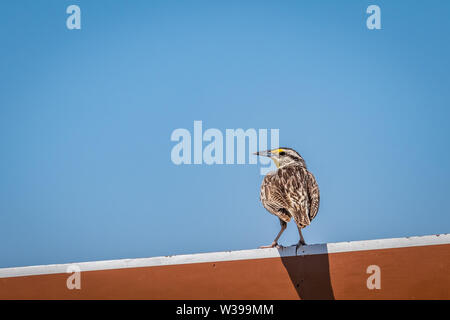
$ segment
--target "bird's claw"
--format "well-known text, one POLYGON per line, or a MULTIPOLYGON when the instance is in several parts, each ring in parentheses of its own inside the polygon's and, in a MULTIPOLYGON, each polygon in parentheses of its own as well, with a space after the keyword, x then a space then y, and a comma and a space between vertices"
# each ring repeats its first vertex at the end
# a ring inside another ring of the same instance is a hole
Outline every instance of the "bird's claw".
POLYGON ((304 242, 300 241, 296 244, 296 253, 300 247, 305 245, 307 244, 303 241, 304 242))
POLYGON ((258 247, 262 249, 265 248, 276 248, 281 249, 285 247, 281 245, 280 245, 276 242, 274 242, 270 245, 262 246, 258 247))

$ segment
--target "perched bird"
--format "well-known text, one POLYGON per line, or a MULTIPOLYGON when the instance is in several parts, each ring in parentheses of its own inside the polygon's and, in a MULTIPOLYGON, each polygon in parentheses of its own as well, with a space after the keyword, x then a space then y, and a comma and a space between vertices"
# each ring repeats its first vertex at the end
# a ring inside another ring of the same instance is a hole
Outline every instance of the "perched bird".
POLYGON ((301 229, 309 225, 318 213, 320 198, 318 185, 314 176, 307 169, 305 161, 295 150, 288 148, 280 148, 271 150, 256 152, 255 155, 270 157, 275 163, 278 169, 267 174, 264 178, 261 186, 260 195, 260 199, 264 207, 272 214, 276 215, 280 219, 281 229, 272 244, 260 248, 268 248, 279 247, 278 240, 287 226, 287 222, 293 219, 297 226, 300 238, 297 247, 306 244, 302 234, 301 229))

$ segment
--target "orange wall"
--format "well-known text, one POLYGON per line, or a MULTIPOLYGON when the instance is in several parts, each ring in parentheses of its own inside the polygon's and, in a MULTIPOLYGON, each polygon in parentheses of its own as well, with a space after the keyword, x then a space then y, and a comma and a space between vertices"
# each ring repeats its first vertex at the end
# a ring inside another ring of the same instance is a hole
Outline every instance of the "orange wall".
POLYGON ((92 271, 81 272, 81 290, 69 290, 66 285, 66 281, 70 274, 52 274, 5 278, 0 278, 0 299, 450 299, 450 244, 438 245, 312 255, 216 262, 92 271), (369 265, 378 265, 381 270, 381 289, 368 290, 366 283, 368 276, 366 270, 369 265))

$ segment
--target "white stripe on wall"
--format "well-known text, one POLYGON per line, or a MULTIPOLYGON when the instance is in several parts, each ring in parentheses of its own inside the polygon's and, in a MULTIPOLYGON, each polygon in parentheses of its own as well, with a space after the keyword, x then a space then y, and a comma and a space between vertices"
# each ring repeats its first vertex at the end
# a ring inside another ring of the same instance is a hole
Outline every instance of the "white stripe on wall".
POLYGON ((267 258, 286 257, 298 255, 309 255, 358 251, 422 246, 450 244, 450 234, 440 234, 442 235, 419 236, 403 238, 398 238, 345 242, 322 244, 308 245, 300 247, 296 253, 295 246, 279 249, 273 248, 218 252, 170 256, 160 257, 129 259, 111 260, 87 262, 60 264, 6 268, 0 268, 0 278, 52 274, 66 273, 69 266, 77 265, 81 271, 89 271, 130 268, 174 265, 198 263, 227 261, 257 259, 267 258))

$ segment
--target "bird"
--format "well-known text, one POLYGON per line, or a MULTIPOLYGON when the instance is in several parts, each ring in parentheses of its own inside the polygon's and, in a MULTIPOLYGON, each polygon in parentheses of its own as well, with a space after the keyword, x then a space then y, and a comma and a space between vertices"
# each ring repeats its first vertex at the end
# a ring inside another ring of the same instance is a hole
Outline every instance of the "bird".
POLYGON ((317 181, 312 173, 308 171, 305 161, 299 153, 293 149, 284 147, 270 150, 254 152, 255 155, 268 157, 272 159, 277 167, 276 171, 269 172, 264 178, 260 190, 260 200, 265 209, 279 218, 281 229, 271 245, 259 247, 262 248, 283 248, 277 243, 280 237, 286 228, 288 222, 292 219, 297 226, 300 238, 296 246, 296 251, 301 245, 307 245, 302 234, 302 229, 309 225, 318 213, 320 201, 320 193, 317 181))

